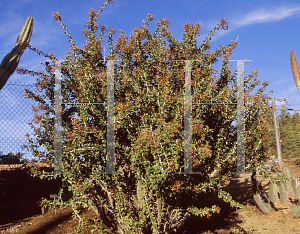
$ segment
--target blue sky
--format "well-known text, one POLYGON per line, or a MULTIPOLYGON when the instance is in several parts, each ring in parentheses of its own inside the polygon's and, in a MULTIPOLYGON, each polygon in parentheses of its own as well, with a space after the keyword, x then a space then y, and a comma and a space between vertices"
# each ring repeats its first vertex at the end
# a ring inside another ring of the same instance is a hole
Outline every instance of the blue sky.
MULTIPOLYGON (((242 59, 253 60, 245 65, 246 77, 254 69, 259 69, 258 78, 261 82, 268 80, 269 84, 265 93, 269 93, 273 88, 274 92, 272 98, 287 98, 290 104, 285 105, 289 108, 300 109, 300 94, 296 87, 293 77, 290 64, 290 50, 293 48, 299 61, 300 57, 299 28, 300 24, 300 3, 296 0, 282 1, 276 0, 260 1, 256 0, 244 1, 167 0, 153 0, 149 1, 135 0, 115 0, 115 6, 108 5, 98 19, 97 23, 115 27, 117 31, 114 37, 114 43, 122 29, 128 36, 132 35, 133 29, 139 25, 143 24, 142 20, 146 19, 148 12, 156 16, 150 23, 149 28, 153 33, 159 18, 167 18, 171 23, 171 32, 178 41, 182 40, 184 23, 189 22, 195 23, 202 22, 201 35, 198 39, 198 45, 200 45, 208 33, 225 17, 229 23, 228 31, 220 31, 212 40, 212 51, 221 45, 225 46, 232 40, 238 40, 239 44, 235 50, 231 60, 238 60, 242 59)), ((86 42, 86 38, 80 33, 85 29, 84 25, 89 21, 88 13, 91 8, 99 10, 105 0, 88 0, 84 1, 74 0, 59 1, 55 0, 13 0, 11 1, 1 1, 0 30, 0 59, 10 52, 14 45, 22 27, 28 16, 32 16, 34 20, 33 32, 30 42, 32 46, 50 54, 52 50, 59 59, 65 58, 66 50, 70 46, 69 39, 60 25, 52 16, 54 11, 58 11, 72 36, 77 46, 82 47, 86 42)), ((36 82, 36 77, 20 75, 15 72, 0 92, 1 112, 1 126, 0 131, 1 137, 17 137, 31 130, 27 124, 32 118, 30 103, 34 103, 20 96, 25 94, 17 92, 8 84, 13 83, 31 84, 36 82), (10 115, 6 117, 2 115, 6 110, 10 111, 10 115)), ((44 57, 27 49, 21 58, 19 65, 30 70, 43 70, 44 57)), ((233 68, 236 68, 236 62, 231 62, 233 68)), ((279 108, 282 103, 276 103, 279 108)), ((256 93, 256 88, 252 94, 256 93)))

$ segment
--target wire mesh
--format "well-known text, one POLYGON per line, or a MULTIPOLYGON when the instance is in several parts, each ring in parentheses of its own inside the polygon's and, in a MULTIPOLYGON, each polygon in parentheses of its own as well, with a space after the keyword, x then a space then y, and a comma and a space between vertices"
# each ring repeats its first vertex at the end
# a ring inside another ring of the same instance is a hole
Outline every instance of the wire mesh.
MULTIPOLYGON (((293 113, 285 112, 281 112, 277 108, 276 114, 278 121, 279 138, 281 154, 283 159, 292 158, 300 158, 300 110, 296 109, 293 109, 293 113)), ((275 128, 273 119, 270 119, 269 124, 269 132, 268 137, 269 139, 266 144, 270 147, 270 154, 278 157, 276 146, 275 128)), ((291 110, 290 108, 286 110, 291 110)))
POLYGON ((35 84, 23 84, 14 82, 16 83, 8 83, 1 89, 0 94, 0 136, 0 151, 2 155, 6 155, 10 153, 16 154, 20 153, 27 159, 33 159, 34 157, 26 150, 22 149, 22 145, 28 145, 26 138, 27 132, 31 138, 34 132, 31 128, 29 124, 33 118, 33 114, 32 105, 36 106, 38 104, 33 100, 25 98, 25 89, 32 90, 35 84))

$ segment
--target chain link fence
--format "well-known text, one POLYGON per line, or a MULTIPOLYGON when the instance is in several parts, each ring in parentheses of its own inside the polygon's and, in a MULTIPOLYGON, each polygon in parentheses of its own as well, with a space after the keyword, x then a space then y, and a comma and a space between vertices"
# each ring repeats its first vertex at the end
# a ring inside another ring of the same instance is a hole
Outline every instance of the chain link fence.
POLYGON ((1 89, 0 94, 0 149, 0 155, 6 155, 10 153, 16 154, 21 153, 25 159, 34 159, 32 154, 26 150, 22 150, 22 145, 27 145, 26 134, 32 135, 35 132, 31 128, 29 124, 32 120, 34 115, 32 108, 33 104, 35 107, 37 104, 34 100, 25 98, 25 93, 24 89, 28 89, 34 92, 33 87, 34 89, 35 84, 23 84, 14 82, 16 83, 8 83, 1 89))
MULTIPOLYGON (((298 110, 293 110, 294 113, 290 113, 288 118, 282 118, 281 113, 277 113, 277 115, 279 119, 278 127, 279 131, 279 135, 281 148, 282 158, 300 158, 300 111, 298 110)), ((275 129, 273 129, 273 132, 275 132, 275 129)))
POLYGON ((277 126, 278 135, 278 139, 276 139, 276 124, 274 123, 274 119, 271 119, 269 123, 269 129, 268 140, 266 144, 270 147, 269 153, 271 155, 269 163, 278 166, 283 163, 278 158, 287 159, 296 159, 296 158, 300 159, 300 109, 285 109, 291 111, 287 112, 279 111, 285 108, 276 108, 277 126), (279 148, 279 153, 277 147, 277 143, 279 148))
MULTIPOLYGON (((33 91, 35 84, 7 83, 0 92, 0 144, 0 156, 10 153, 16 154, 20 153, 27 159, 34 159, 32 154, 26 150, 22 150, 22 145, 27 145, 28 143, 25 136, 27 133, 32 136, 34 132, 30 127, 29 123, 32 121, 34 114, 31 106, 37 106, 37 103, 31 99, 24 98, 25 93, 24 88, 33 91)), ((289 136, 286 127, 283 126, 283 123, 278 124, 280 133, 281 149, 283 154, 283 158, 298 157, 300 158, 300 132, 293 134, 293 137, 289 136), (289 144, 283 144, 282 141, 287 141, 289 144), (298 146, 291 149, 290 146, 298 146)), ((274 125, 273 121, 270 122, 272 127, 270 137, 274 143, 271 145, 272 149, 271 150, 273 155, 277 155, 274 125)), ((295 127, 300 125, 299 118, 294 118, 292 121, 295 125, 291 128, 300 129, 300 128, 295 127)), ((279 119, 281 113, 278 109, 275 113, 279 119)), ((298 112, 300 115, 299 111, 294 111, 290 116, 298 112)), ((41 148, 38 149, 42 152, 41 148)))

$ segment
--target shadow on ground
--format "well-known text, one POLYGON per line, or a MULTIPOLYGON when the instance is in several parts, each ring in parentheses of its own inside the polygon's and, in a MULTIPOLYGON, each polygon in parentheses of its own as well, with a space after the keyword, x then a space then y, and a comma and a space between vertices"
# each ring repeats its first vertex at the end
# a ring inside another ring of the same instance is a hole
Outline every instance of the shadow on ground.
MULTIPOLYGON (((0 171, 0 225, 2 224, 13 223, 31 216, 41 214, 41 208, 39 205, 39 201, 41 201, 42 197, 49 199, 49 194, 54 193, 58 193, 60 187, 62 183, 60 178, 53 180, 41 179, 37 177, 32 177, 27 173, 29 169, 23 168, 19 168, 14 170, 8 171, 0 171)), ((49 171, 49 168, 41 168, 42 170, 49 171)))
MULTIPOLYGON (((33 216, 41 214, 41 210, 39 202, 43 196, 49 198, 49 193, 57 193, 61 185, 61 179, 53 180, 41 179, 37 177, 32 177, 27 173, 29 169, 19 169, 12 171, 0 171, 0 225, 4 225, 12 223, 19 223, 20 221, 33 216)), ((215 205, 221 207, 220 213, 212 214, 211 218, 191 216, 186 222, 178 231, 177 233, 187 233, 191 234, 196 233, 205 233, 206 231, 210 231, 210 233, 217 233, 216 230, 224 229, 227 230, 235 226, 240 230, 240 233, 248 233, 238 226, 241 222, 235 208, 230 207, 229 203, 225 202, 213 193, 207 193, 198 199, 195 205, 199 208, 208 207, 215 205)), ((244 205, 248 204, 255 205, 255 203, 252 196, 253 194, 252 188, 246 185, 247 181, 242 183, 237 180, 233 180, 226 186, 223 189, 231 194, 234 200, 239 202, 244 205)), ((31 234, 40 233, 45 233, 66 220, 71 219, 72 213, 68 212, 63 215, 61 215, 34 231, 30 232, 31 234)))
MULTIPOLYGON (((239 216, 237 212, 235 207, 232 208, 229 203, 225 202, 221 199, 215 193, 211 192, 211 193, 204 194, 199 197, 198 202, 194 205, 199 208, 210 207, 214 205, 221 207, 220 213, 216 213, 212 214, 210 218, 192 215, 178 231, 178 233, 192 234, 201 233, 206 233, 207 231, 211 231, 208 233, 221 233, 216 231, 221 229, 228 230, 234 227, 240 231, 239 233, 249 233, 240 226, 243 221, 239 219, 239 216)), ((242 183, 240 179, 236 178, 231 179, 229 183, 221 189, 229 193, 235 202, 236 201, 244 205, 248 204, 252 206, 256 206, 253 196, 252 186, 248 186, 251 184, 252 185, 250 176, 242 183)))

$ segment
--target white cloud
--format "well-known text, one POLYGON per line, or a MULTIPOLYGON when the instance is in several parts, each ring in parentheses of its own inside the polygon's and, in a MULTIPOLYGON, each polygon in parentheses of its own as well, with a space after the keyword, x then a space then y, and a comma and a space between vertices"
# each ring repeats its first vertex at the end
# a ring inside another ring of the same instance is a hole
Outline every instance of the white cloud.
POLYGON ((296 7, 288 8, 281 6, 280 7, 272 9, 266 11, 265 8, 260 9, 249 13, 244 17, 242 17, 238 19, 233 20, 233 24, 235 24, 237 28, 243 26, 247 25, 259 23, 263 23, 279 21, 288 17, 289 17, 293 16, 296 12, 300 10, 300 7, 296 7))
MULTIPOLYGON (((246 26, 253 24, 257 24, 274 22, 279 21, 292 16, 296 14, 300 10, 300 6, 289 7, 281 6, 279 7, 266 10, 264 7, 250 12, 236 17, 226 17, 226 20, 229 21, 229 26, 228 30, 222 30, 218 31, 216 35, 212 38, 212 42, 217 40, 223 36, 241 27, 246 26)), ((216 26, 219 22, 220 21, 213 20, 213 22, 209 22, 208 24, 208 28, 210 29, 216 26)))

